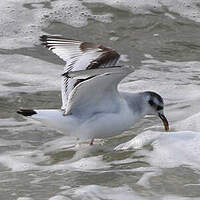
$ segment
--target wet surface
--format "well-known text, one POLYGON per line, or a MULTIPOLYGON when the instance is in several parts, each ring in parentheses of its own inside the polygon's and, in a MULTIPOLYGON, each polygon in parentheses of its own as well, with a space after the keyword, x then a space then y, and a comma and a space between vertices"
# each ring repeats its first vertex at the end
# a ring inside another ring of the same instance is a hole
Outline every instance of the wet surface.
POLYGON ((33 2, 29 1, 18 3, 9 1, 0 3, 1 7, 0 12, 5 11, 0 22, 1 26, 0 33, 3 37, 0 43, 0 91, 0 190, 1 198, 11 200, 16 199, 37 200, 45 199, 54 200, 77 199, 128 199, 145 200, 149 199, 176 200, 200 199, 200 191, 199 135, 200 129, 199 121, 200 79, 200 62, 199 58, 200 44, 199 6, 197 1, 188 1, 180 2, 164 1, 158 4, 152 0, 147 4, 136 1, 134 5, 116 1, 105 1, 94 3, 87 1, 71 1, 67 4, 61 1, 41 1, 33 2), (17 115, 16 110, 20 108, 41 108, 45 109, 60 108, 61 103, 60 88, 60 77, 62 73, 64 62, 45 48, 40 47, 38 39, 40 35, 45 33, 52 34, 59 34, 65 37, 94 42, 111 47, 119 52, 122 56, 121 64, 132 65, 137 69, 119 85, 121 90, 128 91, 137 91, 152 90, 162 95, 166 104, 165 112, 170 124, 172 136, 156 137, 163 128, 160 120, 153 117, 146 117, 129 130, 117 137, 97 141, 93 147, 88 147, 88 142, 77 145, 79 141, 49 128, 34 120, 17 115), (117 151, 113 150, 117 145, 132 140, 137 134, 139 143, 146 143, 140 149, 133 148, 117 151), (151 134, 148 138, 143 137, 149 129, 151 134), (192 131, 190 136, 183 131, 192 131))

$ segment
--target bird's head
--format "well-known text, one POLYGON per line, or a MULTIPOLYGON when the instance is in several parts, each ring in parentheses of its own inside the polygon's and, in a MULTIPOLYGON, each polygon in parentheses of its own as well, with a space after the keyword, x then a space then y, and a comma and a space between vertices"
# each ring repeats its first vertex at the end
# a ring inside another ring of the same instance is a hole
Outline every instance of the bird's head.
POLYGON ((147 104, 146 109, 146 114, 149 115, 155 115, 159 117, 162 121, 164 125, 166 131, 170 130, 169 129, 169 125, 167 119, 164 114, 164 103, 162 97, 158 94, 154 92, 148 91, 149 92, 144 92, 144 96, 146 104, 147 104))

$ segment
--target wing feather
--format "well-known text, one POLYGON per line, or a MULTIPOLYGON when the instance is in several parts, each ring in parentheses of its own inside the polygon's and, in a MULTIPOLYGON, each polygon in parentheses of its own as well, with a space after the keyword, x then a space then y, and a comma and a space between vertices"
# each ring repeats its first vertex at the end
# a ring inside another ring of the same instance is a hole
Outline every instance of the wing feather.
POLYGON ((69 72, 67 76, 74 78, 78 78, 82 77, 86 78, 86 80, 77 85, 72 91, 69 96, 68 102, 68 106, 65 113, 67 115, 73 114, 81 116, 82 115, 92 115, 93 113, 110 112, 117 112, 120 99, 119 94, 117 87, 119 82, 130 73, 133 72, 133 68, 127 67, 119 67, 115 69, 112 68, 103 70, 97 69, 93 70, 73 72, 69 72), (88 71, 88 76, 85 75, 88 71))
MULTIPOLYGON (((100 68, 108 67, 112 65, 115 65, 118 60, 120 56, 117 52, 109 48, 103 46, 88 42, 83 42, 71 39, 68 39, 57 36, 52 36, 44 35, 40 37, 42 44, 66 62, 66 66, 64 68, 64 73, 72 71, 85 70, 95 69, 100 68)), ((67 101, 70 93, 76 85, 77 86, 81 81, 79 80, 74 80, 67 77, 62 77, 61 85, 62 97, 62 109, 66 109, 67 105, 67 101)))

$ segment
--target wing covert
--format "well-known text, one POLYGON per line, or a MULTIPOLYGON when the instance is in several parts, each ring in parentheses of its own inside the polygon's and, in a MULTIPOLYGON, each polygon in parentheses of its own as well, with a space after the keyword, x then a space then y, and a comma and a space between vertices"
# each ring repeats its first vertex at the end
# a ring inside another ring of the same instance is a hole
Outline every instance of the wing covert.
MULTIPOLYGON (((116 112, 119 107, 118 107, 120 99, 119 93, 117 87, 119 82, 130 73, 133 72, 133 68, 127 67, 118 67, 113 69, 106 68, 105 70, 97 69, 92 71, 88 70, 88 76, 86 80, 76 86, 70 94, 68 101, 68 106, 65 113, 67 115, 72 114, 76 114, 80 116, 83 114, 86 115, 90 115, 94 113, 109 112, 116 112), (95 74, 96 71, 96 76, 95 74)), ((76 73, 79 79, 81 75, 81 71, 79 72, 69 72, 68 76, 76 78, 76 73)), ((86 73, 87 72, 83 71, 83 76, 86 77, 86 73)))
MULTIPOLYGON (((109 48, 103 46, 88 42, 83 42, 75 40, 63 38, 59 36, 52 36, 44 35, 40 37, 42 44, 66 62, 66 66, 64 68, 64 74, 71 71, 88 70, 92 69, 105 68, 116 64, 120 56, 117 52, 109 48)), ((61 87, 62 95, 62 108, 66 110, 68 98, 70 93, 74 87, 81 83, 81 80, 74 80, 70 78, 66 77, 62 77, 61 87)))

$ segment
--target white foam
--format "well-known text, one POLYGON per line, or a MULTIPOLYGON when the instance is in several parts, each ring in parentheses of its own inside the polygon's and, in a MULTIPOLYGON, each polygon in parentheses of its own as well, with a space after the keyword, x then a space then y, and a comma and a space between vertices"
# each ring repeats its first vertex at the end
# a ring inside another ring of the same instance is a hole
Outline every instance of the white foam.
POLYGON ((200 133, 198 132, 185 131, 177 132, 167 132, 169 133, 161 132, 157 132, 147 131, 137 136, 129 142, 119 145, 115 150, 121 150, 133 148, 140 148, 145 145, 150 144, 153 146, 153 150, 144 150, 138 151, 138 154, 145 156, 144 160, 154 167, 164 168, 168 168, 177 167, 183 165, 189 166, 194 169, 200 169, 200 133))
POLYGON ((112 41, 116 41, 119 40, 119 37, 113 36, 114 37, 110 37, 111 42, 112 41))
POLYGON ((121 54, 119 60, 120 61, 125 62, 129 62, 131 60, 127 57, 129 56, 125 54, 121 54))
POLYGON ((163 132, 159 132, 147 131, 140 134, 131 140, 125 143, 118 145, 114 150, 119 150, 138 149, 135 153, 137 157, 138 161, 148 163, 151 167, 141 167, 131 170, 137 172, 143 172, 142 177, 138 180, 137 184, 147 188, 152 188, 151 184, 149 181, 152 177, 156 177, 163 174, 163 169, 168 168, 172 168, 176 167, 185 166, 194 170, 198 173, 200 166, 200 132, 194 132, 190 131, 170 132, 167 133, 163 132), (146 145, 151 145, 153 149, 145 148, 146 145))
POLYGON ((99 156, 93 156, 85 158, 79 159, 76 161, 70 160, 64 161, 62 162, 48 167, 48 170, 54 170, 52 171, 62 170, 66 170, 66 169, 74 171, 79 171, 90 172, 90 171, 106 169, 110 168, 111 166, 103 161, 103 156, 101 155, 99 156))
POLYGON ((149 134, 149 133, 148 131, 146 135, 146 131, 145 134, 141 134, 137 136, 131 140, 125 143, 123 143, 119 145, 116 148, 115 146, 115 150, 125 150, 133 148, 134 149, 139 149, 148 144, 150 144, 158 138, 159 138, 161 133, 159 132, 154 132, 153 134, 149 134))
POLYGON ((71 150, 77 152, 76 157, 76 159, 81 158, 84 156, 82 155, 87 155, 94 151, 103 150, 107 149, 106 148, 103 144, 104 141, 101 139, 95 139, 95 141, 94 145, 90 146, 89 143, 91 141, 85 141, 77 140, 77 138, 75 137, 68 136, 64 136, 62 137, 57 139, 46 143, 40 148, 46 153, 57 152, 64 150, 71 150))
MULTIPOLYGON (((79 149, 72 158, 64 161, 57 162, 56 164, 46 165, 41 165, 40 162, 47 163, 51 160, 51 157, 46 155, 44 151, 39 150, 31 151, 18 151, 6 152, 0 155, 0 163, 14 172, 25 171, 35 170, 50 171, 67 170, 74 171, 78 171, 91 172, 95 170, 103 170, 111 168, 111 164, 104 162, 103 157, 102 155, 96 156, 83 157, 91 153, 90 151, 95 149, 97 148, 92 149, 88 147, 87 149, 79 149)), ((36 182, 41 181, 41 179, 37 179, 36 182)))
POLYGON ((41 162, 42 161, 44 161, 48 159, 48 156, 44 156, 44 154, 40 151, 15 151, 11 152, 7 152, 0 155, 0 162, 1 164, 15 172, 21 171, 38 170, 42 170, 43 168, 43 167, 37 164, 41 162))
POLYGON ((60 77, 63 71, 63 66, 57 65, 40 60, 28 56, 18 55, 0 55, 0 62, 1 68, 0 75, 1 79, 0 82, 0 87, 1 91, 0 95, 3 96, 10 94, 14 92, 25 92, 34 93, 38 91, 60 90, 60 77), (22 85, 19 87, 12 87, 5 85, 12 82, 16 82, 22 85))
MULTIPOLYGON (((151 188, 151 184, 149 182, 150 178, 154 177, 155 175, 155 177, 160 175, 162 173, 159 173, 159 170, 155 170, 155 172, 145 172, 136 184, 142 186, 144 186, 146 188, 151 188)), ((145 171, 148 171, 146 168, 145 171)))
POLYGON ((167 195, 163 197, 162 196, 161 200, 199 200, 199 197, 195 197, 197 198, 193 197, 192 198, 190 197, 182 197, 174 195, 167 195))
POLYGON ((44 7, 44 1, 42 0, 30 1, 32 0, 24 0, 19 1, 13 0, 7 1, 0 1, 0 11, 1 15, 0 24, 0 34, 1 32, 0 48, 10 49, 14 48, 27 47, 31 47, 35 44, 40 43, 38 42, 39 36, 43 33, 42 29, 48 27, 50 23, 55 22, 61 22, 75 27, 79 27, 87 25, 89 19, 94 19, 106 23, 110 22, 111 14, 93 15, 90 10, 79 1, 75 0, 61 1, 63 0, 53 1, 49 2, 52 9, 44 7), (28 6, 35 8, 33 9, 28 9, 28 6))
POLYGON ((122 200, 120 199, 127 200, 145 200, 146 198, 141 197, 136 194, 131 188, 125 185, 120 187, 110 187, 95 185, 89 185, 87 186, 82 186, 77 189, 76 190, 74 193, 74 197, 77 197, 83 200, 94 199, 101 199, 118 200, 122 200))
POLYGON ((200 113, 197 113, 185 119, 180 121, 173 125, 173 128, 177 130, 181 130, 180 129, 184 131, 190 130, 191 131, 199 131, 200 129, 200 113))
POLYGON ((147 1, 143 0, 134 0, 133 2, 124 0, 111 0, 113 1, 105 0, 84 0, 84 2, 93 3, 103 3, 112 7, 119 8, 117 9, 127 10, 135 14, 148 14, 152 13, 153 10, 162 10, 162 4, 158 3, 160 2, 156 0, 151 0, 147 1))
MULTIPOLYGON (((163 8, 166 7, 169 12, 176 13, 183 17, 185 17, 191 20, 193 20, 197 22, 200 22, 200 18, 199 5, 198 7, 199 0, 159 0, 161 1, 153 0, 147 0, 149 1, 143 0, 136 0, 132 1, 120 0, 111 0, 113 1, 107 0, 84 0, 84 2, 88 2, 93 3, 97 2, 99 3, 103 3, 116 8, 130 11, 134 14, 148 14, 152 13, 152 11, 156 12, 154 11, 165 13, 166 9, 163 8)), ((173 19, 175 18, 171 13, 170 15, 167 11, 167 16, 173 19)))
POLYGON ((33 198, 27 197, 21 197, 17 198, 17 200, 35 200, 33 198))
POLYGON ((166 16, 172 19, 176 19, 177 18, 172 15, 173 14, 168 13, 165 13, 165 17, 166 16))
POLYGON ((144 54, 145 57, 149 59, 153 59, 153 56, 150 54, 144 54))
POLYGON ((63 149, 72 149, 74 150, 76 146, 77 142, 77 140, 78 139, 74 138, 68 136, 64 136, 64 137, 59 138, 55 140, 45 143, 41 148, 45 153, 57 152, 63 149))
POLYGON ((88 25, 88 19, 94 19, 106 23, 110 23, 112 18, 112 14, 108 13, 97 15, 93 14, 83 3, 84 2, 96 3, 96 2, 105 4, 118 9, 129 11, 135 14, 149 14, 153 11, 162 12, 167 16, 173 19, 175 18, 170 12, 175 13, 187 18, 195 21, 200 22, 200 14, 198 5, 198 0, 175 0, 163 0, 159 1, 155 0, 149 0, 148 2, 144 0, 136 0, 132 2, 124 0, 84 0, 83 2, 76 0, 71 0, 65 1, 59 0, 50 2, 51 9, 44 6, 43 0, 31 1, 32 0, 20 1, 11 0, 7 1, 0 1, 0 12, 2 13, 0 23, 0 31, 1 35, 0 46, 2 48, 8 49, 26 47, 31 47, 35 44, 39 44, 38 39, 40 35, 44 33, 42 29, 46 28, 53 22, 60 22, 76 27, 80 27, 88 25), (162 9, 165 7, 170 11, 166 13, 166 9, 162 9), (35 9, 29 9, 28 7, 31 7, 35 9))
POLYGON ((170 12, 173 12, 179 14, 183 17, 185 17, 191 20, 193 20, 197 22, 200 22, 200 18, 199 5, 198 7, 199 0, 174 0, 162 0, 161 3, 168 8, 170 12))
POLYGON ((55 195, 57 196, 54 196, 48 199, 49 200, 70 200, 70 198, 60 195, 55 195))
POLYGON ((115 165, 126 164, 131 163, 135 161, 135 159, 127 158, 126 159, 120 160, 111 161, 113 162, 111 163, 115 165))

